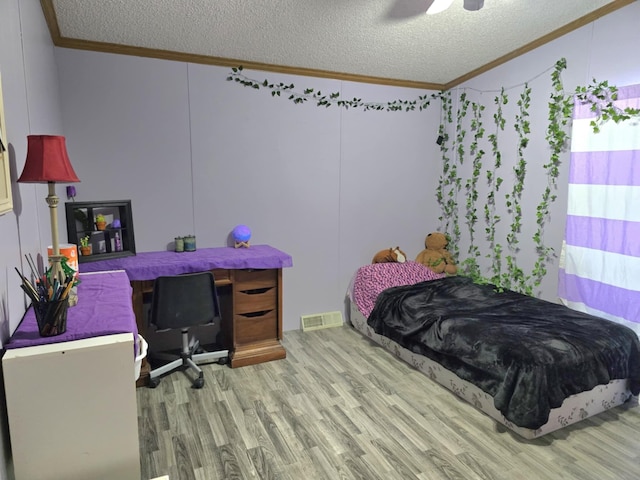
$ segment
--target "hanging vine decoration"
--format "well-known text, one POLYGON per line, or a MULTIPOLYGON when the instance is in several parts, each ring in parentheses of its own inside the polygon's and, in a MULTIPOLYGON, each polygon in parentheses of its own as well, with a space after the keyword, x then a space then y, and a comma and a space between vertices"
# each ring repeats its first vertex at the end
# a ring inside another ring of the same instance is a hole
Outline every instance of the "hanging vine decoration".
POLYGON ((502 258, 502 245, 496 241, 496 225, 500 221, 500 217, 496 212, 496 194, 499 190, 503 179, 497 175, 502 164, 502 154, 499 148, 498 142, 499 132, 504 130, 506 120, 503 115, 503 111, 502 107, 508 103, 508 97, 505 92, 504 88, 502 88, 500 94, 494 98, 494 102, 497 106, 497 111, 493 116, 496 129, 495 133, 490 134, 488 138, 491 145, 494 160, 493 169, 486 170, 486 179, 489 186, 489 191, 487 201, 484 208, 485 228, 486 238, 489 244, 490 253, 485 256, 491 260, 491 265, 490 269, 492 275, 489 281, 498 286, 501 282, 502 258))
POLYGON ((460 95, 456 117, 456 153, 455 160, 452 164, 449 170, 449 181, 452 187, 449 192, 449 197, 447 201, 449 205, 449 210, 452 214, 452 227, 449 239, 449 250, 454 259, 459 258, 459 246, 461 237, 461 233, 459 217, 458 200, 462 187, 462 179, 459 175, 459 168, 463 165, 465 156, 465 146, 464 142, 466 135, 466 130, 463 129, 463 120, 466 116, 470 103, 465 92, 460 95))
POLYGON ((577 87, 575 93, 576 100, 584 104, 591 104, 590 110, 595 113, 596 117, 590 123, 594 133, 599 133, 601 125, 611 120, 617 123, 631 119, 635 117, 640 117, 640 109, 636 109, 629 107, 622 109, 616 106, 614 102, 617 98, 618 89, 614 86, 610 86, 608 81, 597 82, 595 78, 588 87, 577 87))
POLYGON ((470 245, 467 252, 468 256, 461 264, 462 269, 465 275, 477 281, 482 277, 478 261, 480 254, 479 248, 476 243, 475 230, 478 219, 476 204, 478 197, 478 183, 480 178, 482 167, 482 162, 485 152, 479 147, 478 142, 484 138, 485 130, 482 121, 482 112, 486 109, 483 105, 473 102, 471 105, 473 117, 471 121, 471 130, 473 133, 473 140, 470 146, 469 153, 473 157, 471 178, 468 179, 465 184, 466 200, 466 223, 468 228, 470 245))
POLYGON ((442 154, 442 174, 439 179, 436 195, 437 200, 441 208, 442 214, 439 218, 441 225, 441 231, 444 233, 449 231, 449 222, 451 221, 456 205, 449 201, 451 194, 451 176, 450 172, 451 164, 449 156, 449 136, 447 132, 446 123, 451 124, 453 120, 452 101, 450 92, 443 92, 441 97, 442 113, 442 121, 439 130, 439 141, 442 154))
POLYGON ((548 181, 539 204, 536 208, 536 221, 537 227, 533 239, 538 257, 535 263, 532 273, 534 287, 538 287, 547 272, 546 265, 553 257, 555 253, 553 248, 544 245, 544 227, 549 218, 550 204, 556 200, 557 180, 559 175, 560 159, 561 154, 565 149, 569 140, 568 127, 571 117, 573 102, 572 96, 565 94, 561 77, 562 71, 566 69, 566 59, 563 58, 557 62, 551 76, 553 91, 551 95, 551 100, 548 104, 549 111, 548 116, 549 122, 545 136, 551 151, 550 161, 543 166, 547 173, 548 181))
POLYGON ((526 162, 524 153, 529 141, 528 135, 530 131, 529 113, 531 88, 525 83, 524 88, 517 103, 518 107, 514 127, 518 136, 517 147, 517 162, 513 169, 514 179, 511 192, 505 195, 507 210, 511 217, 510 230, 506 237, 508 254, 505 258, 507 266, 505 275, 510 279, 512 288, 522 293, 530 293, 529 277, 525 275, 523 270, 517 266, 516 255, 520 251, 518 238, 521 231, 522 222, 522 196, 526 175, 526 162))
POLYGON ((328 107, 335 106, 347 109, 352 108, 357 109, 383 111, 412 111, 417 110, 421 111, 429 107, 431 101, 439 97, 440 93, 421 96, 414 100, 397 100, 383 103, 379 102, 364 102, 358 98, 348 100, 341 98, 340 92, 335 92, 328 94, 323 94, 313 88, 307 88, 302 93, 296 92, 294 84, 272 83, 267 80, 259 82, 243 75, 243 66, 233 67, 226 80, 235 82, 243 86, 257 90, 266 89, 270 91, 272 96, 285 96, 295 104, 299 104, 312 101, 318 106, 328 107))

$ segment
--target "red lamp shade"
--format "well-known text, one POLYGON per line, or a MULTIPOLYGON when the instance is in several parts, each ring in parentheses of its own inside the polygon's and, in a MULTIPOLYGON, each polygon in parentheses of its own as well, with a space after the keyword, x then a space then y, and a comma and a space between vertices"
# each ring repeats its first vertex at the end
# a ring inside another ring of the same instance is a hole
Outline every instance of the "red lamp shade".
POLYGON ((43 183, 52 182, 71 183, 80 182, 69 160, 66 148, 64 136, 38 135, 28 135, 28 146, 26 162, 22 173, 18 181, 24 183, 43 183))

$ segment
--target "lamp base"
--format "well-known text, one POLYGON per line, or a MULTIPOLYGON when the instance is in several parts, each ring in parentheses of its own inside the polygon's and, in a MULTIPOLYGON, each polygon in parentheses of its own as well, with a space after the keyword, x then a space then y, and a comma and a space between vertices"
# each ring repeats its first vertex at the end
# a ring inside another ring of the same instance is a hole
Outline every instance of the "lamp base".
POLYGON ((53 280, 57 280, 61 283, 64 283, 66 276, 62 267, 62 259, 66 257, 59 255, 49 255, 50 271, 50 278, 53 280))

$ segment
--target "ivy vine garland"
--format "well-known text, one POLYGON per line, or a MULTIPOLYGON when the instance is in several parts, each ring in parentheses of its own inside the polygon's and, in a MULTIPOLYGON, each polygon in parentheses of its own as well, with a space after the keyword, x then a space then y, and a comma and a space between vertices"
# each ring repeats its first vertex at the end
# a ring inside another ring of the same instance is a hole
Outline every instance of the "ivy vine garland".
POLYGON ((492 147, 492 154, 494 158, 493 170, 487 170, 486 175, 487 182, 489 186, 489 192, 484 211, 486 224, 486 237, 492 252, 486 256, 491 259, 491 271, 492 275, 489 280, 493 284, 498 285, 502 284, 501 278, 502 260, 502 245, 496 242, 496 225, 500 221, 500 217, 496 212, 496 196, 504 179, 498 176, 498 172, 502 164, 502 154, 498 145, 498 136, 500 131, 504 131, 505 122, 502 107, 508 103, 508 98, 505 92, 504 88, 502 88, 499 96, 495 97, 494 102, 497 106, 497 110, 493 117, 496 128, 496 133, 489 135, 489 140, 492 147))
POLYGON ((439 218, 444 232, 450 231, 449 223, 453 217, 456 205, 451 188, 451 181, 452 175, 450 174, 451 162, 448 155, 449 149, 448 145, 449 141, 449 135, 448 135, 445 122, 452 123, 452 101, 450 92, 445 92, 441 95, 442 115, 443 121, 439 127, 439 139, 442 155, 442 173, 439 179, 438 186, 436 192, 436 198, 441 208, 442 215, 439 218))
POLYGON ((618 123, 640 116, 640 109, 636 109, 628 107, 624 109, 617 107, 614 103, 617 98, 618 89, 614 86, 610 86, 606 80, 598 83, 593 79, 592 83, 587 87, 577 87, 575 94, 576 99, 582 103, 591 105, 591 110, 596 114, 596 118, 590 122, 594 132, 598 133, 602 124, 610 120, 618 123))
POLYGON ((449 238, 449 249, 454 259, 459 257, 459 245, 461 237, 461 232, 459 220, 459 211, 457 199, 462 188, 462 179, 458 174, 458 169, 463 166, 465 155, 465 146, 464 141, 466 133, 462 125, 463 119, 466 117, 470 102, 466 97, 466 92, 460 95, 456 119, 456 153, 455 160, 452 164, 449 170, 450 178, 450 182, 453 188, 449 191, 451 195, 449 200, 453 226, 449 238))
POLYGON ((522 196, 526 175, 526 162, 524 153, 529 141, 528 135, 530 131, 529 113, 531 89, 526 82, 517 104, 519 109, 514 126, 518 136, 517 147, 517 165, 513 168, 514 174, 514 180, 511 193, 505 194, 507 210, 511 215, 510 232, 506 235, 507 246, 509 253, 506 258, 507 264, 507 273, 503 274, 503 278, 510 283, 510 288, 529 294, 533 294, 529 281, 530 277, 526 276, 521 268, 516 265, 515 256, 520 250, 518 246, 519 242, 518 237, 521 231, 522 205, 522 196))
POLYGON ((481 278, 482 276, 478 260, 480 256, 480 251, 475 242, 475 227, 478 221, 476 204, 478 199, 478 192, 477 187, 481 174, 482 162, 485 152, 479 148, 478 142, 484 138, 485 131, 482 120, 482 113, 486 107, 474 102, 471 105, 473 117, 471 121, 471 130, 473 133, 473 139, 469 151, 471 156, 473 156, 472 169, 472 174, 465 184, 466 199, 466 222, 470 240, 470 244, 467 253, 467 257, 462 263, 462 270, 469 276, 473 278, 481 278))
POLYGON ((225 80, 233 81, 245 87, 270 90, 272 96, 281 97, 283 93, 287 95, 287 99, 296 104, 312 101, 318 106, 329 107, 334 106, 345 108, 360 108, 366 111, 370 110, 385 111, 412 111, 417 109, 421 111, 429 107, 432 100, 438 98, 440 94, 435 94, 420 96, 414 100, 397 100, 389 102, 363 102, 362 99, 356 98, 349 100, 341 98, 339 91, 328 94, 323 94, 313 88, 307 88, 302 93, 296 92, 294 84, 273 83, 266 80, 259 82, 244 76, 242 66, 232 68, 231 74, 225 80))
POLYGON ((497 203, 503 179, 499 174, 502 164, 502 152, 499 145, 499 137, 506 123, 502 107, 509 102, 504 87, 494 99, 497 110, 494 116, 495 132, 487 136, 494 164, 484 172, 489 191, 484 206, 485 238, 491 251, 485 256, 491 260, 488 277, 483 276, 478 261, 480 254, 476 241, 478 186, 485 154, 478 145, 485 132, 482 116, 485 106, 468 100, 465 92, 460 95, 456 115, 454 152, 452 156, 447 125, 453 125, 453 105, 450 91, 420 96, 413 100, 396 100, 388 102, 365 102, 360 98, 343 99, 339 92, 325 94, 312 88, 297 93, 293 84, 275 83, 265 80, 260 82, 244 76, 242 65, 233 69, 226 79, 248 88, 269 90, 273 97, 284 97, 296 104, 312 102, 318 106, 394 112, 424 110, 431 106, 432 100, 440 100, 442 111, 442 121, 439 127, 438 137, 442 158, 442 171, 436 191, 436 199, 442 212, 439 218, 442 229, 450 238, 449 248, 455 259, 459 256, 460 227, 458 198, 463 186, 463 178, 458 175, 466 157, 465 144, 466 132, 462 125, 470 107, 473 115, 470 126, 473 137, 469 146, 469 154, 472 158, 472 174, 464 183, 466 202, 464 213, 470 241, 466 259, 460 263, 462 273, 481 283, 491 283, 500 288, 507 288, 531 295, 547 273, 547 265, 554 257, 554 250, 544 244, 544 227, 549 218, 551 204, 556 200, 557 182, 560 170, 561 156, 567 145, 574 100, 589 105, 597 117, 590 123, 594 132, 599 132, 601 125, 608 121, 620 122, 640 117, 640 109, 627 108, 621 109, 615 105, 617 89, 606 81, 598 82, 594 79, 590 85, 576 88, 575 92, 565 93, 560 74, 568 67, 564 58, 555 63, 551 76, 552 88, 545 139, 551 151, 549 161, 543 166, 548 180, 536 209, 536 230, 532 239, 537 256, 531 275, 526 275, 515 259, 519 249, 522 220, 522 195, 525 184, 527 163, 525 154, 530 132, 529 114, 531 89, 526 82, 517 103, 518 109, 514 125, 517 136, 517 162, 513 168, 514 178, 510 191, 504 195, 506 209, 512 219, 505 239, 507 255, 503 257, 503 246, 496 237, 497 224, 502 220, 497 213, 497 203))

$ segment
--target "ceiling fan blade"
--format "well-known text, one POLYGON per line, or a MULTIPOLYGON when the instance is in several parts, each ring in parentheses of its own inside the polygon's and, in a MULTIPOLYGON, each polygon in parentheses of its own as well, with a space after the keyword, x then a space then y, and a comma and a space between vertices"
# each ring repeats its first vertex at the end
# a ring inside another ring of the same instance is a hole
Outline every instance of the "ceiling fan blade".
POLYGON ((430 15, 436 14, 442 12, 446 10, 450 7, 454 0, 433 0, 427 9, 426 13, 430 15))
POLYGON ((464 8, 465 10, 474 11, 480 10, 484 5, 484 0, 464 0, 464 8))
MULTIPOLYGON (((422 15, 425 13, 430 14, 438 13, 447 9, 456 0, 396 0, 385 16, 388 20, 401 20, 422 15)), ((477 11, 484 7, 484 0, 464 0, 464 8, 469 11, 477 11)))

